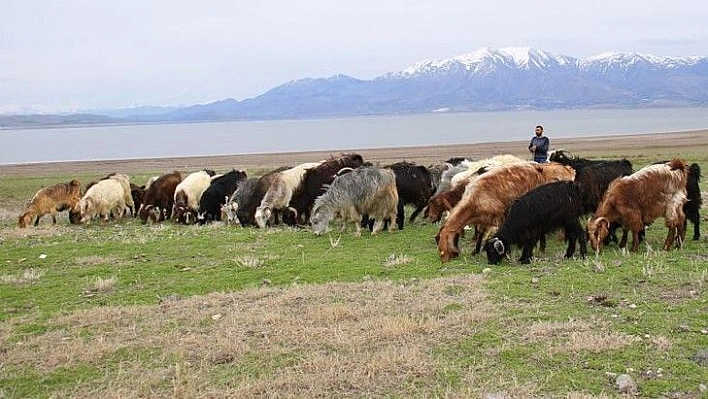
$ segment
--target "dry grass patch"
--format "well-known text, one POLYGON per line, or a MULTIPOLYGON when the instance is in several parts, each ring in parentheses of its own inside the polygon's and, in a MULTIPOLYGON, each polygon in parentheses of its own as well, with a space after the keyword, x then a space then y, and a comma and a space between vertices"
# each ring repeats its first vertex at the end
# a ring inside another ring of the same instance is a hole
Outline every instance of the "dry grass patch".
POLYGON ((411 257, 405 254, 391 254, 384 262, 384 266, 389 267, 391 267, 399 265, 404 265, 412 262, 413 260, 411 257))
POLYGON ((36 282, 44 275, 43 271, 30 268, 24 271, 19 275, 4 275, 0 276, 0 280, 3 284, 14 285, 21 285, 32 284, 36 282))
POLYGON ((254 269, 260 268, 266 265, 265 260, 258 257, 252 256, 241 256, 235 259, 237 264, 245 268, 254 269))
POLYGON ((75 226, 68 225, 68 222, 63 222, 58 219, 56 225, 51 223, 51 217, 45 216, 37 227, 31 225, 26 228, 21 228, 17 227, 17 219, 19 213, 15 217, 11 227, 0 228, 0 242, 10 239, 42 237, 50 237, 62 234, 70 234, 75 232, 75 226))
POLYGON ((639 337, 618 333, 608 332, 604 324, 596 320, 585 321, 581 320, 572 320, 565 322, 543 322, 535 323, 529 326, 522 326, 525 333, 521 335, 523 341, 533 343, 542 343, 548 346, 550 354, 586 352, 596 353, 620 349, 639 341, 639 337))
POLYGON ((99 265, 114 265, 120 263, 120 259, 115 256, 91 255, 89 256, 80 257, 75 259, 74 262, 77 266, 85 267, 99 265))
POLYGON ((92 278, 89 286, 86 291, 93 292, 99 292, 103 293, 113 291, 119 280, 114 276, 105 279, 99 276, 94 277, 96 278, 92 278))
POLYGON ((183 300, 167 301, 155 306, 94 308, 76 311, 52 320, 55 330, 29 339, 20 345, 9 346, 5 362, 8 368, 34 367, 47 374, 59 368, 85 364, 110 368, 111 359, 120 354, 150 352, 150 364, 140 361, 120 361, 121 378, 87 383, 72 393, 79 396, 101 395, 113 392, 128 392, 128 396, 143 395, 199 397, 212 395, 237 397, 270 396, 329 396, 407 394, 441 387, 421 386, 435 383, 436 364, 430 352, 438 345, 462 339, 471 334, 476 323, 494 316, 494 310, 484 293, 479 276, 467 275, 402 284, 392 282, 334 283, 276 288, 266 287, 231 293, 215 293, 183 300))

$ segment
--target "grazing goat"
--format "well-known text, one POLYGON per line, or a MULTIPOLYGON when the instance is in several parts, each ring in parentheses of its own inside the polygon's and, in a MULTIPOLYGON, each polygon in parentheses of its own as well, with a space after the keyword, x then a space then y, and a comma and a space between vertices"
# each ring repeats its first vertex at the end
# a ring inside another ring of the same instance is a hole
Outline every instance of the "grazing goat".
POLYGON ((340 171, 349 170, 350 171, 362 165, 364 161, 361 155, 354 153, 348 153, 337 156, 332 156, 317 166, 306 171, 304 175, 302 184, 296 189, 291 198, 289 206, 297 212, 299 225, 308 223, 316 198, 324 194, 326 190, 327 185, 331 184, 340 171))
POLYGON ((127 207, 125 191, 123 183, 120 179, 108 178, 97 182, 87 189, 84 195, 79 201, 79 208, 81 212, 81 223, 85 223, 89 222, 95 218, 100 218, 102 222, 108 221, 110 217, 117 218, 122 218, 127 207))
POLYGON ((319 166, 322 162, 312 162, 310 163, 304 163, 295 167, 277 173, 273 178, 269 187, 256 210, 255 217, 256 224, 261 228, 266 228, 268 224, 274 222, 273 215, 283 209, 288 207, 294 192, 302 183, 306 171, 319 166))
POLYGON ((106 178, 109 179, 113 179, 119 182, 123 190, 123 199, 126 205, 127 209, 130 209, 131 215, 135 215, 136 211, 135 205, 133 199, 131 187, 129 177, 125 175, 121 174, 113 173, 106 178))
POLYGON ((668 232, 664 245, 664 250, 669 250, 677 237, 679 246, 685 237, 683 205, 686 201, 686 193, 687 169, 685 162, 679 159, 675 159, 663 164, 649 165, 630 175, 614 180, 609 186, 604 198, 587 226, 590 241, 594 250, 599 251, 603 241, 608 234, 612 223, 616 222, 633 233, 632 252, 638 251, 640 236, 646 224, 653 222, 656 218, 664 217, 668 232))
POLYGON ((441 220, 444 213, 450 211, 460 200, 467 184, 484 173, 502 164, 523 163, 524 161, 514 156, 506 154, 502 154, 488 159, 473 162, 469 161, 466 164, 469 168, 454 175, 449 182, 453 185, 449 189, 441 192, 439 191, 431 198, 425 211, 424 216, 433 222, 437 222, 441 220))
POLYGON ((422 212, 427 205, 434 191, 434 184, 431 175, 426 167, 403 161, 385 167, 391 169, 394 173, 396 177, 396 185, 398 196, 396 223, 398 229, 402 230, 404 226, 405 214, 405 205, 413 205, 415 209, 409 218, 409 222, 413 222, 418 215, 422 212))
POLYGON ((276 178, 277 174, 285 170, 290 169, 290 167, 280 167, 263 175, 259 178, 247 179, 246 183, 237 189, 234 196, 238 205, 237 210, 237 217, 243 227, 251 225, 256 225, 255 215, 257 207, 259 206, 265 194, 268 190, 272 181, 276 178))
POLYGON ((240 183, 244 182, 247 178, 246 172, 234 169, 229 172, 220 176, 212 178, 211 183, 202 195, 199 204, 198 223, 203 224, 214 220, 221 221, 221 207, 227 202, 229 197, 234 193, 240 183))
POLYGON ((151 178, 146 185, 143 204, 138 213, 143 224, 150 220, 154 222, 159 222, 166 219, 171 215, 167 212, 173 208, 174 196, 176 188, 182 180, 181 172, 174 171, 155 178, 151 178))
POLYGON ((171 217, 176 223, 183 224, 191 224, 197 221, 196 217, 199 209, 199 202, 203 193, 211 185, 211 178, 215 173, 212 171, 202 170, 189 175, 177 185, 174 195, 171 217))
POLYGON ((443 263, 460 254, 456 244, 459 235, 465 226, 470 225, 479 227, 480 234, 478 235, 475 252, 479 252, 483 235, 491 229, 496 230, 503 222, 507 211, 514 200, 537 186, 554 181, 565 180, 574 180, 575 172, 571 167, 555 163, 536 164, 532 163, 513 163, 495 168, 476 179, 467 186, 461 200, 453 209, 438 233, 437 240, 440 257, 443 263))
POLYGON ((130 191, 133 202, 133 211, 132 213, 134 217, 138 217, 138 210, 142 207, 144 199, 145 193, 145 186, 139 186, 133 183, 130 183, 130 191))
MULTIPOLYGON (((697 163, 693 163, 688 167, 688 171, 686 189, 687 200, 683 207, 683 210, 686 218, 684 224, 684 230, 686 230, 688 221, 692 222, 694 227, 693 234, 693 240, 697 242, 700 238, 700 209, 702 205, 702 197, 699 184, 701 175, 700 167, 697 163)), ((668 162, 667 160, 663 161, 657 162, 654 164, 660 164, 668 162)))
POLYGON ((528 162, 509 154, 500 154, 487 159, 471 162, 468 165, 468 169, 453 176, 451 180, 451 184, 453 187, 462 181, 468 180, 469 177, 476 176, 497 166, 516 163, 523 163, 528 162))
POLYGON ((533 249, 538 241, 548 233, 563 227, 568 244, 565 257, 570 259, 575 253, 576 242, 580 241, 580 255, 585 258, 587 251, 587 236, 579 221, 580 217, 591 210, 586 207, 588 203, 582 190, 576 182, 560 181, 541 185, 531 190, 514 201, 510 208, 503 224, 495 236, 488 240, 484 247, 489 264, 498 264, 510 251, 512 244, 522 247, 522 254, 518 261, 522 264, 529 264, 533 254, 533 249))
MULTIPOLYGON (((359 167, 351 172, 336 178, 330 186, 326 193, 316 199, 311 220, 313 232, 318 235, 324 233, 327 229, 330 221, 337 216, 347 218, 355 223, 357 237, 361 234, 361 222, 362 215, 368 215, 376 220, 372 230, 372 235, 376 234, 383 228, 385 219, 394 220, 397 212, 398 196, 395 179, 395 175, 392 170, 369 167, 359 167)), ((392 231, 392 222, 387 230, 392 231)))
MULTIPOLYGON (((560 149, 549 152, 549 161, 556 162, 573 167, 577 172, 575 180, 581 183, 581 188, 587 193, 586 197, 590 204, 593 212, 596 210, 602 200, 609 185, 614 179, 632 174, 633 170, 631 162, 626 159, 616 160, 592 160, 575 156, 567 150, 560 149)), ((617 242, 615 231, 619 224, 614 224, 609 235, 605 238, 605 244, 609 244, 612 241, 617 242)), ((627 232, 625 229, 622 239, 619 243, 619 247, 625 247, 627 239, 627 232)))
POLYGON ((34 220, 34 226, 37 226, 41 217, 47 214, 51 215, 53 224, 56 224, 56 213, 60 211, 75 209, 81 197, 81 183, 75 179, 67 183, 59 183, 55 185, 38 190, 29 203, 25 210, 19 217, 18 224, 20 228, 25 228, 34 220))

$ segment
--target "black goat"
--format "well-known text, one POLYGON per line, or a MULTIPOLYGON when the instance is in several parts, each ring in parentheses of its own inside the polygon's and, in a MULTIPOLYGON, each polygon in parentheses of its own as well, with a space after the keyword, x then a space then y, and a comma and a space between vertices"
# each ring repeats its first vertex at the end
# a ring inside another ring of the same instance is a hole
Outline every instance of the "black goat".
POLYGON ((231 196, 237 188, 239 184, 243 182, 248 178, 244 171, 237 171, 235 169, 227 173, 212 180, 210 185, 204 192, 200 200, 200 205, 197 219, 200 224, 204 224, 214 220, 221 221, 221 206, 225 204, 227 198, 231 196))
POLYGON ((696 163, 694 163, 689 166, 686 188, 688 201, 684 205, 683 210, 686 216, 686 222, 691 221, 694 226, 693 240, 696 241, 700 239, 700 214, 699 212, 702 205, 702 198, 699 185, 701 174, 700 166, 696 163))
POLYGON ((572 257, 575 252, 576 242, 580 241, 580 255, 585 258, 587 251, 587 236, 579 221, 582 215, 589 212, 586 206, 587 202, 582 191, 576 182, 561 181, 542 185, 530 191, 514 201, 502 226, 495 236, 488 240, 484 247, 489 264, 498 264, 504 256, 508 254, 512 244, 522 246, 522 254, 518 262, 528 264, 532 258, 534 245, 545 235, 559 228, 563 228, 568 242, 568 247, 565 254, 566 259, 572 257))
POLYGON ((386 167, 392 170, 395 174, 396 186, 398 194, 398 199, 396 223, 399 230, 403 230, 405 217, 404 205, 412 205, 416 208, 409 218, 409 222, 413 222, 418 215, 422 212, 427 205, 435 189, 435 185, 428 169, 424 166, 404 161, 390 165, 386 167))

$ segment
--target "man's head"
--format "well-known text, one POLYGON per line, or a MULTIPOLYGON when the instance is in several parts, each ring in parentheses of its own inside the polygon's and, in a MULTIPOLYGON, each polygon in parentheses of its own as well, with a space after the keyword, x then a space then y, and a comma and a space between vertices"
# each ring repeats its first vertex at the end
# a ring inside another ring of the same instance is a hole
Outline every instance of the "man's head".
POLYGON ((543 134, 543 127, 541 125, 537 125, 535 128, 535 134, 538 138, 539 137, 543 134))

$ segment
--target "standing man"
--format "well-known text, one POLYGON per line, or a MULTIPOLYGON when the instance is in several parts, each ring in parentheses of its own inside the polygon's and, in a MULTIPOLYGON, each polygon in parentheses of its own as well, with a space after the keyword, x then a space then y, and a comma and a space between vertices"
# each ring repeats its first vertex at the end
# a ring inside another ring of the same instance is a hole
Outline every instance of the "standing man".
POLYGON ((543 136, 543 127, 539 125, 535 127, 535 135, 532 139, 528 147, 529 151, 533 154, 533 161, 540 163, 545 163, 547 160, 548 152, 550 144, 548 137, 543 136))

